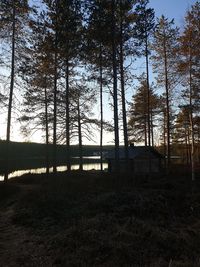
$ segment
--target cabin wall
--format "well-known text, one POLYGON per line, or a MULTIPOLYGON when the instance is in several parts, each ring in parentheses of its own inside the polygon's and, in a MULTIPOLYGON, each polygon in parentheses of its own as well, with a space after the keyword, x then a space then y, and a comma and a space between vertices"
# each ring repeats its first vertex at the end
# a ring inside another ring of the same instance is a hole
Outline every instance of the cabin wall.
MULTIPOLYGON (((144 174, 155 173, 159 173, 161 170, 161 160, 157 158, 147 159, 142 158, 140 159, 129 160, 130 168, 129 168, 132 173, 137 174, 144 174)), ((110 172, 114 172, 116 169, 115 160, 113 159, 109 159, 108 162, 108 171, 110 172)), ((126 161, 124 160, 120 160, 120 172, 127 172, 127 168, 126 161)))
POLYGON ((142 174, 149 173, 156 173, 160 172, 160 159, 152 158, 154 159, 137 159, 133 160, 134 168, 133 167, 134 173, 144 173, 142 174))

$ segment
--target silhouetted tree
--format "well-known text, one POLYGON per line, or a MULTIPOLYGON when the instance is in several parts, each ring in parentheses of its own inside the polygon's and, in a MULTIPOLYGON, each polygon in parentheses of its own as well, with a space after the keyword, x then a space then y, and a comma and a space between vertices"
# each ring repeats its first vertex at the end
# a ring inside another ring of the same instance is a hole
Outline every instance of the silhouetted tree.
POLYGON ((61 56, 62 66, 64 74, 65 80, 65 109, 66 109, 65 113, 66 123, 65 121, 66 129, 66 144, 68 151, 68 158, 67 169, 70 170, 70 110, 70 102, 69 104, 70 96, 69 98, 70 92, 70 80, 74 78, 74 70, 77 66, 78 60, 80 60, 80 56, 83 29, 82 24, 82 20, 81 1, 73 0, 63 1, 63 0, 59 2, 60 7, 59 12, 59 20, 58 24, 59 32, 59 46, 61 50, 61 56))
POLYGON ((183 96, 186 101, 184 106, 188 109, 190 121, 191 139, 191 162, 192 176, 192 180, 195 180, 195 165, 194 167, 195 161, 195 148, 194 117, 194 113, 199 114, 200 108, 200 93, 199 89, 200 83, 200 50, 199 46, 200 38, 200 29, 199 25, 200 17, 200 3, 196 2, 191 8, 191 10, 186 13, 185 21, 184 30, 180 38, 180 51, 179 49, 180 56, 180 60, 178 66, 178 70, 182 77, 182 84, 184 88, 183 96))
MULTIPOLYGON (((144 142, 145 146, 147 145, 148 125, 147 113, 148 113, 147 99, 146 97, 147 93, 147 89, 146 78, 144 78, 143 74, 139 80, 140 84, 136 88, 136 92, 134 96, 132 97, 133 101, 131 104, 129 112, 129 132, 130 140, 134 142, 144 142)), ((154 116, 157 115, 159 107, 160 102, 160 98, 153 92, 153 89, 154 88, 150 87, 150 108, 149 106, 152 121, 151 123, 152 127, 153 125, 154 116)))
POLYGON ((171 106, 170 95, 172 91, 176 84, 176 74, 175 69, 177 61, 177 57, 178 41, 178 36, 179 32, 178 28, 174 26, 174 20, 169 21, 168 19, 163 16, 157 20, 157 26, 155 30, 153 43, 152 46, 154 50, 154 55, 152 56, 154 72, 157 74, 157 83, 165 88, 165 93, 164 93, 166 109, 166 118, 167 140, 167 165, 169 168, 170 162, 170 137, 171 125, 170 120, 171 106))
MULTIPOLYGON (((0 3, 0 9, 1 15, 0 24, 1 28, 0 30, 2 38, 6 39, 7 43, 10 47, 11 53, 11 59, 10 70, 11 68, 10 76, 10 80, 9 101, 8 105, 7 128, 6 135, 7 151, 7 164, 8 166, 9 152, 10 133, 11 125, 11 120, 13 100, 13 95, 15 82, 16 72, 16 57, 17 55, 16 50, 24 39, 25 25, 27 25, 28 19, 28 14, 30 9, 27 1, 15 0, 2 0, 0 3)), ((4 178, 5 182, 8 178, 8 169, 4 178)))
POLYGON ((149 42, 155 26, 155 22, 154 17, 155 17, 154 10, 151 8, 146 7, 148 6, 149 0, 141 0, 138 5, 137 5, 135 10, 136 16, 136 24, 135 29, 136 27, 136 32, 139 43, 141 46, 142 53, 145 57, 146 69, 146 81, 147 93, 145 97, 147 98, 147 120, 148 126, 147 130, 148 142, 148 146, 152 145, 151 144, 151 121, 150 104, 150 100, 149 69, 149 57, 150 51, 149 42))

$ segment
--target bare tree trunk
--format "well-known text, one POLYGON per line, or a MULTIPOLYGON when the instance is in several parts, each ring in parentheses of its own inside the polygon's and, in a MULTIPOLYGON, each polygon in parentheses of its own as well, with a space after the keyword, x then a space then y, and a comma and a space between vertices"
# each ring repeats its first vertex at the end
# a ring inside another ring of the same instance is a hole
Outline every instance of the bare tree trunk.
POLYGON ((191 165, 192 181, 196 180, 195 179, 195 145, 194 136, 194 132, 193 117, 192 109, 191 107, 190 114, 190 119, 191 135, 191 165))
POLYGON ((47 89, 45 86, 45 124, 46 140, 46 173, 48 177, 49 174, 49 134, 48 119, 48 102, 47 93, 47 89))
POLYGON ((152 141, 152 147, 154 147, 154 131, 153 118, 153 113, 152 108, 150 113, 151 117, 150 119, 151 125, 151 141, 152 139, 151 143, 152 141))
POLYGON ((102 61, 102 44, 100 44, 100 52, 99 56, 100 60, 100 66, 99 70, 100 80, 100 122, 101 120, 100 125, 100 168, 102 172, 103 170, 103 78, 102 61))
POLYGON ((163 136, 164 148, 165 162, 165 168, 167 168, 167 162, 166 158, 167 154, 166 143, 166 115, 165 108, 163 114, 164 119, 163 132, 163 136))
POLYGON ((192 84, 192 66, 191 53, 191 49, 189 46, 189 54, 190 58, 189 65, 189 85, 190 89, 189 94, 189 117, 190 121, 191 137, 191 167, 192 181, 196 180, 195 179, 195 146, 194 133, 194 129, 193 112, 193 106, 192 99, 193 95, 192 84))
POLYGON ((188 128, 188 147, 189 161, 190 166, 191 164, 191 146, 190 135, 190 131, 188 128))
POLYGON ((81 122, 80 107, 79 98, 78 101, 77 105, 78 119, 78 130, 79 146, 79 170, 81 170, 82 172, 83 168, 83 162, 82 147, 82 135, 81 122))
POLYGON ((151 131, 150 114, 150 94, 149 77, 149 66, 148 49, 148 38, 146 33, 145 42, 145 50, 146 66, 146 79, 147 95, 147 121, 148 129, 147 127, 148 131, 148 146, 151 146, 151 131))
MULTIPOLYGON (((70 141, 70 118, 69 101, 69 80, 70 76, 69 69, 69 39, 67 36, 66 45, 66 63, 65 61, 66 67, 65 72, 66 90, 65 94, 66 100, 65 106, 66 104, 66 111, 65 109, 66 115, 66 138, 67 156, 67 170, 70 171, 71 169, 71 158, 70 141)), ((67 19, 67 25, 69 25, 69 5, 70 5, 68 1, 67 8, 67 16, 66 21, 67 19)))
POLYGON ((167 167, 169 170, 170 164, 171 151, 170 146, 170 113, 169 96, 169 91, 168 74, 168 64, 167 57, 166 44, 166 40, 164 37, 164 42, 163 46, 164 50, 164 63, 165 81, 166 99, 166 117, 167 135, 167 167))
POLYGON ((198 125, 198 144, 197 142, 198 146, 198 163, 200 163, 200 128, 198 125))
POLYGON ((12 25, 12 45, 11 64, 11 71, 10 90, 9 98, 8 111, 7 125, 6 140, 6 148, 7 146, 6 153, 6 172, 4 177, 4 181, 7 182, 8 178, 8 169, 10 154, 10 138, 11 120, 12 109, 13 97, 14 84, 15 74, 15 39, 16 25, 15 16, 16 12, 15 1, 13 0, 13 4, 12 25))
MULTIPOLYGON (((57 21, 56 23, 55 41, 55 46, 54 63, 54 108, 53 125, 53 173, 56 174, 57 170, 57 87, 58 65, 57 67, 58 61, 58 56, 57 45, 58 39, 57 41, 58 36, 57 29, 57 21)), ((56 11, 57 13, 57 10, 56 11)), ((56 15, 57 17, 57 14, 56 15)))
POLYGON ((145 114, 145 118, 144 129, 144 134, 145 142, 145 146, 147 146, 147 121, 146 116, 145 114))
POLYGON ((121 91, 122 107, 123 125, 124 140, 125 152, 125 157, 127 168, 128 170, 129 168, 129 162, 128 145, 128 140, 127 125, 126 106, 125 88, 124 75, 124 64, 123 45, 123 27, 122 8, 122 0, 120 0, 120 69, 121 87, 121 91))
POLYGON ((189 163, 189 161, 188 148, 187 135, 186 127, 185 129, 185 144, 186 158, 186 165, 190 164, 189 163))
POLYGON ((69 128, 70 123, 70 119, 69 112, 70 114, 69 105, 69 61, 67 57, 66 62, 66 97, 66 115, 66 139, 67 155, 67 170, 71 171, 70 154, 70 126, 69 128))
POLYGON ((119 135, 118 116, 118 105, 117 78, 117 71, 116 52, 116 35, 115 8, 115 0, 112 0, 112 59, 113 77, 113 89, 114 107, 114 125, 115 143, 115 162, 116 168, 115 168, 117 172, 120 172, 119 157, 119 135))

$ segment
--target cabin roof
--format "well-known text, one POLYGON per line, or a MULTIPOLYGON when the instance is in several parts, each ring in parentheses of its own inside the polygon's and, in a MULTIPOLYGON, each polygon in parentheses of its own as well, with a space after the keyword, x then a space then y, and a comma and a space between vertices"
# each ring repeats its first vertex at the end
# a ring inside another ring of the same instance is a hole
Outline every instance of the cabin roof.
MULTIPOLYGON (((146 158, 150 156, 154 158, 163 158, 163 155, 158 152, 155 148, 147 146, 136 146, 130 145, 128 148, 129 159, 144 158, 146 158)), ((119 159, 125 159, 125 149, 124 147, 120 147, 119 150, 119 159)), ((115 150, 111 150, 113 151, 109 151, 106 156, 106 159, 114 159, 115 157, 115 150)))

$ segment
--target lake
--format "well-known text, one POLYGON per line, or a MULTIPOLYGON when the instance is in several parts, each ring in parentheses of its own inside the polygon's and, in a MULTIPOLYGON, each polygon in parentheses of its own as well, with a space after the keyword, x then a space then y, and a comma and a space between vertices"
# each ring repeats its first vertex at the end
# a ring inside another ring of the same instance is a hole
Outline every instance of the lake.
MULTIPOLYGON (((46 168, 42 167, 43 168, 35 168, 20 170, 16 170, 10 173, 9 172, 8 179, 15 177, 18 177, 28 173, 35 174, 39 174, 44 173, 46 172, 46 168)), ((87 171, 92 170, 100 170, 100 163, 85 163, 87 164, 83 164, 83 170, 87 171)), ((67 167, 63 165, 62 166, 58 166, 57 169, 58 172, 66 171, 67 169, 67 167)), ((72 164, 71 167, 72 170, 77 170, 79 169, 79 165, 77 164, 72 164)), ((107 163, 103 163, 103 170, 107 170, 108 166, 108 164, 107 163)), ((0 175, 0 181, 3 181, 4 179, 4 175, 0 175)), ((53 168, 51 166, 50 171, 51 172, 53 172, 53 168)))

